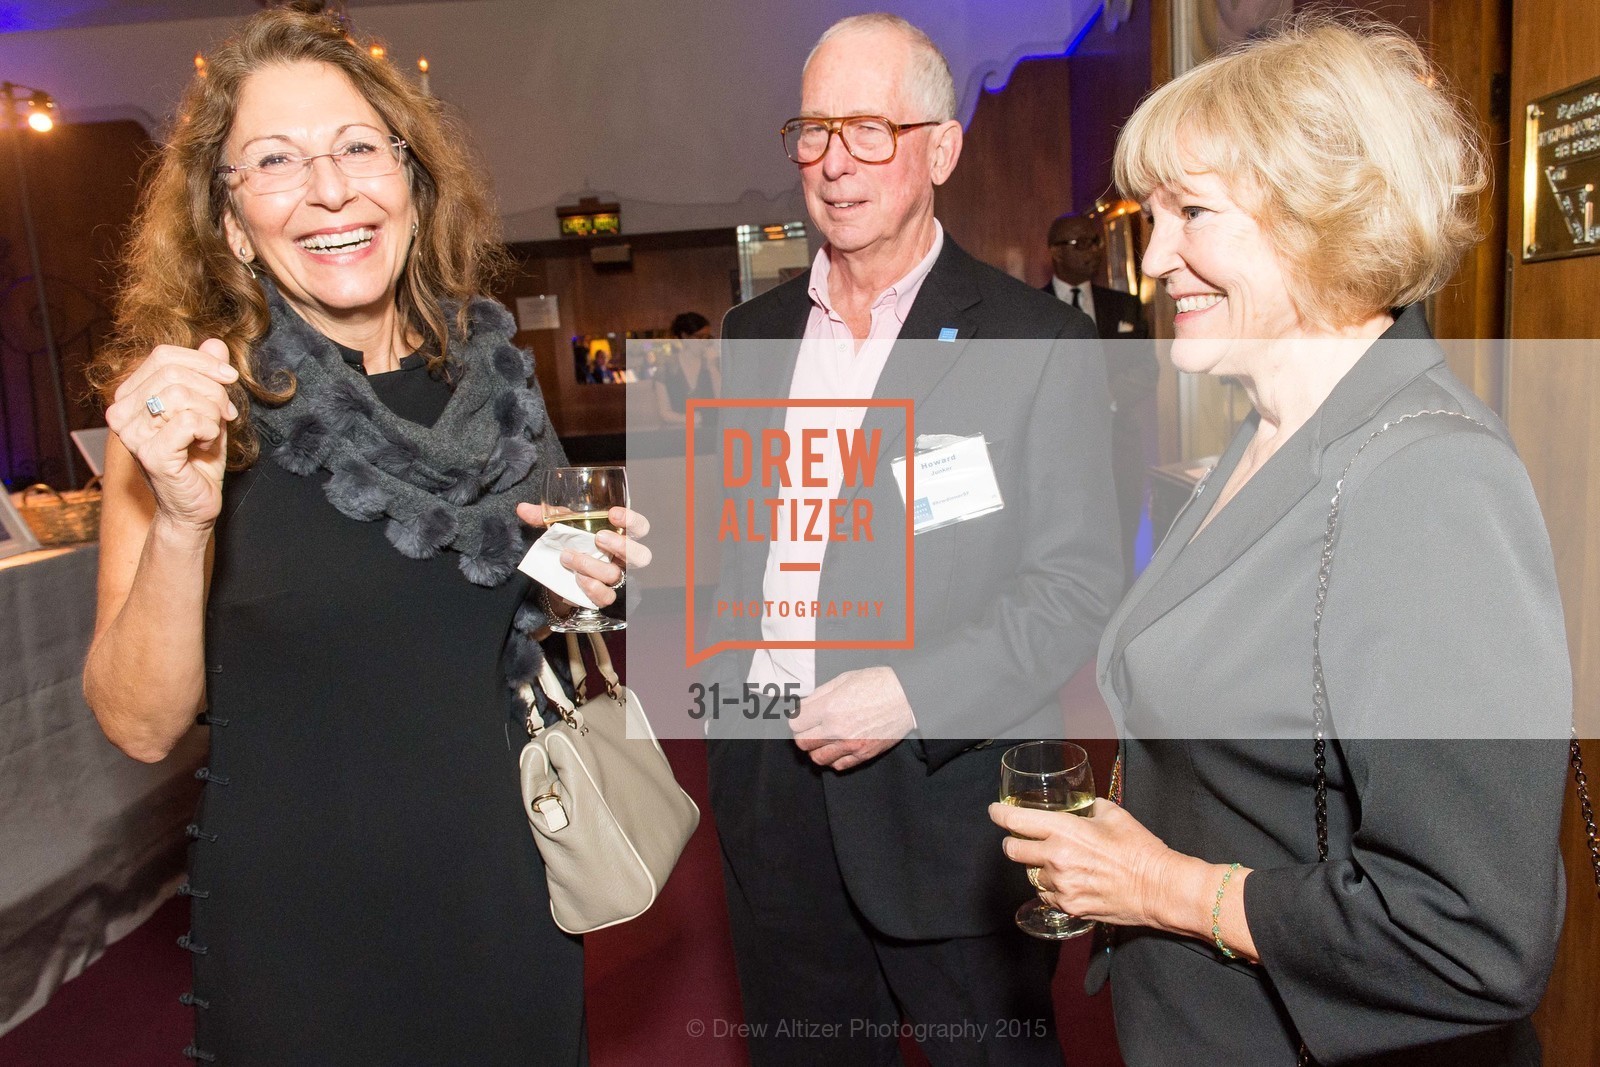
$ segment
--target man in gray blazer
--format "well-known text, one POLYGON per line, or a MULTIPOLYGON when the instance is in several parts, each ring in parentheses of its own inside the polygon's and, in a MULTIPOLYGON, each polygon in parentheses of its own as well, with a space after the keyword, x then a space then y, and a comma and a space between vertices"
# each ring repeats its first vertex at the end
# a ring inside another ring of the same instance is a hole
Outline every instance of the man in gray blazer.
MULTIPOLYGON (((725 397, 839 400, 841 408, 724 409, 724 429, 797 431, 820 419, 830 428, 881 434, 872 477, 828 492, 871 506, 874 538, 816 548, 761 541, 724 542, 717 602, 881 603, 880 615, 793 619, 716 611, 708 640, 761 645, 718 656, 710 676, 728 695, 753 684, 800 696, 792 718, 765 722, 765 741, 738 737, 727 719, 709 724, 711 787, 752 1058, 757 1063, 892 1063, 902 1016, 935 1063, 1060 1064, 1048 989, 1058 951, 1015 930, 1011 915, 1033 890, 1004 860, 985 805, 997 795, 1003 743, 993 737, 1060 735, 1059 687, 1090 657, 1121 586, 1104 370, 1088 318, 962 253, 933 217, 933 191, 953 170, 962 146, 948 66, 928 38, 902 19, 877 14, 844 20, 825 33, 805 67, 800 118, 784 127, 814 223, 828 241, 809 272, 731 311, 724 322, 725 397), (889 465, 912 450, 903 409, 841 406, 865 396, 912 402, 916 435, 984 436, 1004 508, 916 535, 909 614, 905 501, 889 465), (899 650, 860 646, 901 634, 912 640, 899 650)), ((752 482, 747 502, 777 493, 752 482)))

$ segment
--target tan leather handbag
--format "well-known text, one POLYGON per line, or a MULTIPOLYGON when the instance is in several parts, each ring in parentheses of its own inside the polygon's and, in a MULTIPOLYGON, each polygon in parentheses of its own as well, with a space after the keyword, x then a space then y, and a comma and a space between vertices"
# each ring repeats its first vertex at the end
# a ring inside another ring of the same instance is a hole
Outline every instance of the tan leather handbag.
POLYGON ((566 933, 581 934, 621 923, 642 914, 653 903, 699 821, 699 809, 678 783, 635 695, 619 681, 602 637, 588 634, 605 690, 591 699, 584 699, 586 674, 576 634, 567 635, 574 690, 582 702, 575 707, 546 660, 539 683, 559 719, 546 726, 534 708, 531 687, 524 687, 530 739, 520 755, 523 806, 545 865, 554 921, 566 933))

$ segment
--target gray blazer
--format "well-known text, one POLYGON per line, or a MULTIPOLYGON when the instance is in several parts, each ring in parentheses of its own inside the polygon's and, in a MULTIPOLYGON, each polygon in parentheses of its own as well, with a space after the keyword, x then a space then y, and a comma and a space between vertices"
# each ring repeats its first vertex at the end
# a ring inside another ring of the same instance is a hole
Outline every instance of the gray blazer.
MULTIPOLYGON (((1124 730, 1125 803, 1154 833, 1180 852, 1254 868, 1243 897, 1261 966, 1226 961, 1210 944, 1129 927, 1116 933, 1110 964, 1119 1041, 1129 1067, 1191 1061, 1291 1065, 1302 1038, 1319 1064, 1502 1064, 1538 1062, 1537 1042, 1525 1020, 1539 1002, 1552 965, 1565 900, 1558 838, 1572 692, 1563 618, 1548 539, 1526 474, 1498 420, 1449 371, 1414 307, 1350 371, 1319 410, 1197 536, 1211 497, 1205 490, 1185 510, 1107 629, 1098 663, 1101 690, 1124 730), (1490 429, 1452 418, 1414 419, 1378 437, 1349 472, 1320 643, 1335 739, 1327 756, 1330 862, 1317 864, 1312 797, 1312 633, 1318 563, 1334 483, 1357 448, 1383 423, 1414 411, 1464 411, 1490 429), (1464 733, 1520 740, 1447 740, 1456 726, 1464 733)), ((1251 416, 1205 485, 1222 486, 1256 427, 1251 416)))
MULTIPOLYGON (((915 540, 914 647, 903 651, 825 649, 817 652, 816 680, 879 664, 893 666, 924 731, 851 772, 821 774, 831 843, 852 899, 877 929, 907 940, 972 936, 1008 927, 1017 904, 1031 892, 1020 868, 1005 861, 985 806, 998 796, 1001 744, 988 740, 1005 731, 1024 737, 1061 734, 1059 689, 1091 655, 1123 581, 1109 466, 1109 421, 1103 365, 1088 317, 968 256, 947 237, 944 250, 923 283, 877 385, 876 397, 913 399, 916 434, 986 434, 1006 510, 925 533, 915 540), (935 341, 948 326, 956 340, 935 341), (994 341, 1031 338, 996 349, 994 341)), ((819 619, 818 641, 880 640, 905 634, 905 508, 888 464, 907 450, 901 415, 869 408, 864 426, 885 429, 874 486, 860 490, 878 515, 876 541, 830 549, 821 575, 821 600, 884 600, 883 620, 819 619)), ((713 806, 727 861, 735 876, 757 882, 775 841, 793 834, 781 784, 797 771, 791 734, 782 722, 773 724, 770 741, 724 740, 714 725, 709 753, 713 806)), ((805 275, 731 311, 724 323, 725 396, 786 397, 810 306, 805 275), (737 342, 749 338, 794 339, 794 345, 751 350, 737 342)), ((760 597, 767 544, 725 543, 718 599, 760 597)), ((727 692, 739 689, 748 673, 751 652, 721 655, 711 670, 727 692)), ((714 623, 708 641, 760 639, 758 618, 714 623)), ((759 412, 751 430, 782 425, 783 411, 759 412)))

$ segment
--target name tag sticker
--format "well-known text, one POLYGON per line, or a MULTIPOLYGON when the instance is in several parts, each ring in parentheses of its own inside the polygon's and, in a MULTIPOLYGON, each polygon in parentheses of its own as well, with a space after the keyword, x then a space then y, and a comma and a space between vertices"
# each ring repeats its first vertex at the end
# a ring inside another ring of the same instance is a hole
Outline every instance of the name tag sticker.
MULTIPOLYGON (((980 434, 969 437, 942 435, 918 436, 912 459, 915 463, 915 498, 912 502, 913 530, 918 534, 1002 510, 1004 506, 990 458, 986 438, 980 434)), ((903 497, 905 493, 907 458, 902 456, 891 460, 892 470, 903 497)))

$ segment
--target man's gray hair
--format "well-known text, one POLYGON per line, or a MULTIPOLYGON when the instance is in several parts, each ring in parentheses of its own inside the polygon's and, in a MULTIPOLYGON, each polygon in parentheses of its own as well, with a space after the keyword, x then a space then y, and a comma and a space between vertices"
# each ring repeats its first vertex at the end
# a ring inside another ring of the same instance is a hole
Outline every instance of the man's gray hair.
POLYGON ((917 114, 884 116, 896 122, 945 121, 956 118, 957 101, 950 68, 942 52, 925 32, 904 18, 884 11, 846 17, 836 22, 823 33, 805 60, 807 69, 819 49, 830 40, 847 33, 885 29, 898 32, 912 45, 913 53, 904 90, 912 107, 919 109, 917 114))

